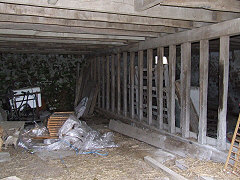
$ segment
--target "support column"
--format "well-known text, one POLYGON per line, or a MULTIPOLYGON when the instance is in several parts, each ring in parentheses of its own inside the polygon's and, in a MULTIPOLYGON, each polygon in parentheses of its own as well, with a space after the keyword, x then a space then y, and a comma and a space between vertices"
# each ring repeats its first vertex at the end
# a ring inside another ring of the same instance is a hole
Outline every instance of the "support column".
POLYGON ((175 85, 176 61, 176 45, 173 45, 169 46, 169 106, 168 111, 170 120, 170 133, 174 133, 176 132, 175 117, 175 85))
POLYGON ((134 83, 135 69, 134 65, 135 57, 135 52, 131 52, 130 55, 130 116, 133 120, 135 118, 134 115, 135 114, 134 109, 134 83))
POLYGON ((201 40, 200 43, 200 68, 199 66, 200 72, 200 80, 199 78, 200 85, 199 104, 199 126, 198 133, 199 131, 198 138, 198 142, 202 144, 206 144, 207 125, 207 102, 208 84, 208 73, 209 55, 209 41, 207 40, 201 40))
POLYGON ((110 60, 108 59, 111 57, 107 56, 106 57, 106 110, 109 110, 110 104, 110 77, 109 64, 110 60))
POLYGON ((219 69, 219 100, 218 117, 218 121, 217 140, 217 145, 219 149, 224 150, 226 149, 226 125, 227 105, 228 90, 229 70, 229 36, 222 36, 224 37, 220 37, 220 50, 219 69))
POLYGON ((152 49, 148 49, 147 52, 147 112, 148 124, 151 125, 152 123, 152 67, 153 63, 152 65, 153 57, 153 51, 152 49))
POLYGON ((105 109, 105 57, 100 58, 102 59, 102 108, 105 109))
POLYGON ((188 138, 189 137, 190 117, 190 99, 191 75, 191 44, 192 43, 189 42, 181 44, 181 117, 180 117, 182 128, 182 135, 184 138, 188 138))
POLYGON ((138 104, 139 110, 139 121, 142 121, 143 119, 143 51, 139 51, 138 54, 138 95, 139 95, 138 100, 139 106, 138 104))
POLYGON ((157 55, 158 59, 157 66, 157 98, 157 107, 158 105, 157 112, 157 118, 159 129, 163 129, 163 61, 164 51, 164 47, 159 47, 157 50, 157 55))
POLYGON ((100 60, 101 60, 98 56, 97 61, 97 67, 98 71, 97 75, 99 88, 98 99, 98 106, 100 109, 101 105, 101 87, 100 89, 101 85, 100 87, 101 83, 101 67, 100 60))
POLYGON ((114 112, 115 112, 115 56, 114 54, 110 57, 112 58, 111 61, 111 111, 114 112))
POLYGON ((127 52, 124 52, 123 55, 123 115, 126 116, 127 116, 127 52))
POLYGON ((117 57, 117 111, 120 116, 121 112, 121 89, 120 84, 121 86, 120 78, 121 62, 120 58, 120 54, 118 52, 117 57))

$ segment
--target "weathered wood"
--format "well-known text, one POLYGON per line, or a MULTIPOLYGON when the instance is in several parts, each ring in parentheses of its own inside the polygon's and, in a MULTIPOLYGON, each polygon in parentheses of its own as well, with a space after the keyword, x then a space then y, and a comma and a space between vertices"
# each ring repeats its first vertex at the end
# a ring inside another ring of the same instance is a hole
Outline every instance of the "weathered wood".
POLYGON ((111 56, 111 111, 114 112, 115 112, 115 56, 113 53, 111 56))
POLYGON ((158 59, 157 66, 157 84, 156 82, 157 88, 157 92, 156 90, 157 96, 157 115, 158 113, 157 118, 159 129, 163 129, 163 63, 164 49, 163 47, 159 47, 157 50, 157 55, 158 59))
POLYGON ((224 150, 226 149, 226 132, 227 128, 226 124, 227 106, 228 89, 229 71, 229 36, 223 36, 221 37, 220 38, 220 50, 219 69, 219 98, 218 117, 218 123, 217 136, 218 142, 217 140, 217 145, 219 149, 224 150))
POLYGON ((110 104, 110 78, 109 63, 110 63, 109 56, 106 56, 106 110, 109 110, 110 104))
POLYGON ((93 94, 92 92, 93 95, 90 107, 88 114, 88 115, 92 115, 94 111, 96 105, 97 97, 97 96, 99 92, 99 85, 97 84, 95 84, 95 88, 93 90, 93 94))
POLYGON ((141 1, 135 0, 135 9, 144 10, 157 5, 168 6, 184 7, 193 8, 201 8, 205 9, 221 11, 225 11, 240 12, 239 7, 240 7, 240 3, 236 0, 232 0, 228 1, 222 0, 215 1, 209 0, 196 1, 188 0, 170 0, 172 1, 166 0, 145 0, 141 1))
POLYGON ((202 144, 206 144, 207 140, 206 142, 207 136, 206 138, 207 128, 207 103, 208 85, 208 73, 209 55, 209 41, 207 40, 201 40, 200 43, 200 67, 199 65, 200 72, 200 76, 199 80, 200 84, 199 103, 199 126, 198 133, 199 131, 198 138, 198 142, 202 144))
POLYGON ((11 15, 1 14, 0 21, 1 22, 6 22, 27 23, 36 23, 41 25, 45 25, 49 26, 56 25, 63 27, 70 26, 70 29, 74 29, 80 27, 81 27, 83 31, 87 31, 88 30, 83 28, 90 28, 104 31, 109 32, 107 31, 111 32, 111 30, 120 30, 136 32, 155 32, 162 33, 160 32, 167 33, 173 33, 177 32, 177 29, 175 28, 163 26, 148 26, 136 24, 119 23, 113 22, 84 21, 72 19, 67 20, 67 24, 65 19, 50 18, 33 16, 26 16, 20 15, 22 16, 15 15, 11 15))
POLYGON ((135 68, 135 52, 131 52, 130 55, 130 116, 133 120, 135 116, 134 107, 134 84, 135 68))
POLYGON ((148 49, 147 52, 147 114, 148 124, 151 125, 152 123, 152 74, 153 58, 153 51, 152 49, 148 49))
POLYGON ((176 47, 175 45, 171 45, 169 48, 169 106, 168 110, 170 122, 169 127, 170 133, 174 133, 176 132, 175 123, 175 86, 176 62, 176 47))
POLYGON ((96 81, 97 81, 97 59, 96 56, 93 60, 93 64, 94 62, 93 67, 93 80, 96 81))
POLYGON ((121 75, 120 77, 121 69, 121 56, 118 52, 117 57, 117 111, 119 115, 121 112, 121 83, 120 79, 121 75))
POLYGON ((101 61, 100 57, 97 57, 97 71, 98 69, 97 76, 99 88, 98 97, 98 106, 100 109, 101 105, 101 92, 102 94, 101 89, 101 61))
POLYGON ((229 36, 238 35, 240 32, 240 18, 232 20, 231 20, 207 26, 186 31, 168 35, 161 37, 157 38, 149 39, 143 42, 141 42, 134 46, 127 46, 115 49, 114 52, 119 52, 127 50, 131 52, 131 51, 135 51, 144 50, 151 48, 162 47, 172 45, 177 45, 186 42, 195 42, 199 41, 203 39, 209 39, 207 40, 218 38, 221 36, 229 36))
POLYGON ((138 100, 139 106, 138 104, 139 110, 139 121, 142 121, 143 119, 143 51, 139 51, 138 54, 138 91, 139 97, 138 95, 138 100))
POLYGON ((124 116, 127 116, 127 52, 123 52, 123 112, 124 116))
POLYGON ((105 88, 105 58, 103 57, 101 58, 102 66, 102 70, 101 68, 102 72, 102 108, 105 109, 106 108, 105 105, 105 96, 106 98, 105 93, 106 95, 105 88))
POLYGON ((184 138, 188 138, 189 137, 190 123, 190 99, 191 73, 191 44, 190 42, 186 42, 188 43, 181 44, 181 113, 180 118, 182 129, 182 135, 184 138))
MULTIPOLYGON (((80 64, 78 61, 77 65, 76 80, 75 96, 74 107, 76 107, 79 100, 79 90, 81 81, 80 74, 80 64)), ((81 71, 82 73, 82 68, 81 71)))
POLYGON ((188 28, 192 28, 192 23, 188 21, 180 20, 165 19, 158 17, 159 18, 151 17, 135 16, 131 16, 124 14, 118 14, 110 13, 112 14, 98 12, 88 11, 82 11, 70 10, 53 8, 41 7, 22 5, 10 4, 0 3, 0 13, 3 14, 25 15, 34 16, 51 17, 55 18, 72 19, 76 19, 88 21, 96 21, 115 22, 117 18, 119 23, 139 24, 152 25, 159 25, 177 27, 188 28))

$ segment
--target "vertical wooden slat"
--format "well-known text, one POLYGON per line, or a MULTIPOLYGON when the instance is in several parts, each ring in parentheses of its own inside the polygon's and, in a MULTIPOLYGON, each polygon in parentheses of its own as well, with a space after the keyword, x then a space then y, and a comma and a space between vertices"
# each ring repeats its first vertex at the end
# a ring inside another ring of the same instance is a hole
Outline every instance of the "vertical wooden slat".
POLYGON ((152 123, 152 67, 153 55, 153 51, 152 49, 148 49, 147 52, 147 112, 148 124, 151 125, 152 123))
POLYGON ((110 57, 112 58, 111 61, 111 111, 114 112, 115 110, 115 56, 114 54, 110 57))
POLYGON ((109 110, 110 104, 110 79, 109 64, 110 60, 108 59, 111 57, 107 56, 106 57, 106 110, 109 110))
POLYGON ((157 55, 158 59, 157 66, 157 107, 158 105, 157 112, 157 118, 159 129, 163 129, 163 63, 164 49, 163 47, 159 47, 157 50, 157 55))
POLYGON ((208 84, 208 72, 209 54, 209 41, 207 40, 201 40, 200 43, 200 67, 199 65, 200 73, 200 78, 199 80, 200 84, 199 103, 199 127, 198 132, 199 130, 198 138, 198 142, 202 144, 206 144, 206 140, 207 124, 207 102, 208 84))
POLYGON ((118 52, 117 57, 117 111, 119 115, 121 112, 121 89, 120 84, 121 86, 120 78, 121 64, 120 55, 118 52))
POLYGON ((103 57, 101 58, 102 62, 102 107, 104 110, 105 106, 105 57, 103 57))
POLYGON ((174 133, 176 132, 175 121, 175 85, 176 61, 176 45, 173 45, 169 46, 169 106, 168 110, 170 122, 169 129, 170 127, 170 133, 174 133))
POLYGON ((123 55, 123 112, 124 116, 127 116, 127 52, 124 52, 123 55))
POLYGON ((96 56, 93 60, 94 65, 93 70, 93 77, 94 81, 97 81, 97 60, 96 56))
POLYGON ((139 94, 138 98, 139 116, 139 121, 142 121, 143 119, 143 51, 139 51, 138 54, 138 96, 139 94))
POLYGON ((219 69, 219 100, 218 117, 218 121, 217 140, 217 145, 219 149, 224 150, 226 149, 226 125, 227 105, 228 88, 229 70, 229 36, 222 36, 224 37, 220 37, 220 50, 219 69))
POLYGON ((131 52, 130 55, 130 117, 133 118, 134 118, 134 83, 135 69, 134 64, 135 56, 135 52, 131 52))
POLYGON ((182 128, 182 136, 186 138, 190 137, 189 136, 190 118, 190 99, 191 73, 191 43, 189 42, 185 43, 184 42, 181 46, 181 117, 180 117, 182 128))
POLYGON ((97 68, 98 70, 97 75, 99 88, 98 99, 98 106, 100 109, 101 105, 101 87, 100 89, 101 85, 101 66, 100 59, 98 56, 97 61, 97 68))

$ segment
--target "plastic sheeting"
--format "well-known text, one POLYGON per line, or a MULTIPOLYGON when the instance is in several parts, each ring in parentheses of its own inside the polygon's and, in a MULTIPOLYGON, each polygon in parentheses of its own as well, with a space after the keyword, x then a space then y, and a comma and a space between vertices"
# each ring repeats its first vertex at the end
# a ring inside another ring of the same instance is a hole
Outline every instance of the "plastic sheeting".
POLYGON ((35 151, 47 150, 51 151, 56 150, 68 150, 73 149, 77 152, 83 152, 87 150, 93 150, 105 148, 116 147, 118 146, 113 142, 113 132, 109 132, 102 134, 101 135, 98 131, 94 130, 87 125, 86 122, 78 120, 75 116, 71 115, 65 122, 63 125, 59 130, 58 135, 59 133, 59 138, 58 140, 50 141, 44 145, 39 146, 39 145, 34 144, 29 134, 33 133, 37 134, 41 134, 39 130, 26 132, 22 135, 18 145, 28 150, 31 149, 35 151))
POLYGON ((83 116, 84 113, 87 105, 88 99, 88 97, 84 97, 78 105, 79 106, 75 107, 75 113, 78 119, 83 116))

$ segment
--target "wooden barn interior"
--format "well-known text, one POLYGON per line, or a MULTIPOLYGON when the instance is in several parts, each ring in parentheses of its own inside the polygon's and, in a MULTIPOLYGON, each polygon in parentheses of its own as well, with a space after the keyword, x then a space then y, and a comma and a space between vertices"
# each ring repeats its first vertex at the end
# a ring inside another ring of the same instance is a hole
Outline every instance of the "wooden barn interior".
POLYGON ((232 0, 93 0, 0 0, 0 130, 0 179, 87 179, 91 180, 114 179, 200 179, 240 179, 240 120, 239 116, 240 104, 240 0, 232 0), (90 127, 102 133, 112 133, 115 145, 108 148, 78 150, 70 141, 67 151, 48 151, 36 148, 38 143, 61 142, 60 129, 71 116, 77 117, 76 121, 85 122, 90 127), (47 129, 48 134, 37 134, 42 128, 47 129), (25 136, 29 131, 33 132, 27 142, 25 136), (23 146, 31 140, 32 145, 23 146), (83 114, 77 114, 83 109, 83 114))

